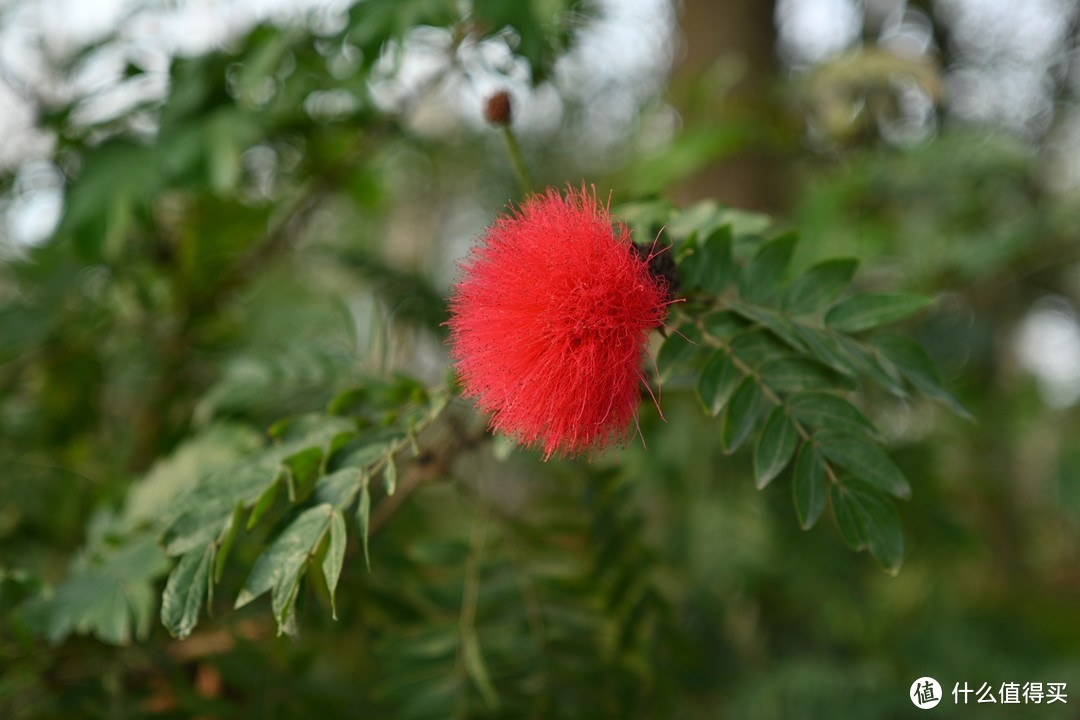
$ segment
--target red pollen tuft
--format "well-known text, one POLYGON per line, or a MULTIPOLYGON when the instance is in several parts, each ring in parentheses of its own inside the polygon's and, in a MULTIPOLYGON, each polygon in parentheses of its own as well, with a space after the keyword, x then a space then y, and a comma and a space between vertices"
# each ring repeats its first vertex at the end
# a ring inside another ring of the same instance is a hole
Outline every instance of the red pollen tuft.
POLYGON ((541 448, 546 455, 578 455, 624 438, 636 412, 649 332, 663 324, 669 303, 666 283, 650 274, 647 261, 634 252, 627 226, 620 223, 614 228, 607 208, 585 189, 569 191, 565 198, 554 190, 529 198, 512 215, 498 218, 462 265, 463 276, 454 288, 450 301, 450 345, 467 397, 474 397, 480 410, 491 413, 491 429, 507 433, 524 445, 541 448))

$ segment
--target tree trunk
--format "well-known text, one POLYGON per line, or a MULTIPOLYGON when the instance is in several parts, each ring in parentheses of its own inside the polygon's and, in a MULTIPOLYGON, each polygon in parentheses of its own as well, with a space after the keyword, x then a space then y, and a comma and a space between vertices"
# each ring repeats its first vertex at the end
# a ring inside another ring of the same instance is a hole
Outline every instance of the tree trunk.
MULTIPOLYGON (((776 119, 772 127, 780 125, 780 109, 775 97, 779 66, 775 50, 774 3, 770 0, 684 0, 681 22, 685 53, 675 72, 676 88, 700 78, 719 62, 727 62, 742 69, 740 79, 726 95, 706 98, 707 117, 695 119, 718 125, 744 124, 755 134, 755 139, 733 154, 721 158, 674 189, 674 201, 682 203, 713 197, 723 204, 771 212, 781 212, 786 206, 788 183, 784 182, 783 162, 774 146, 769 122, 762 123, 763 118, 776 119)), ((692 108, 678 107, 684 114, 692 108)))

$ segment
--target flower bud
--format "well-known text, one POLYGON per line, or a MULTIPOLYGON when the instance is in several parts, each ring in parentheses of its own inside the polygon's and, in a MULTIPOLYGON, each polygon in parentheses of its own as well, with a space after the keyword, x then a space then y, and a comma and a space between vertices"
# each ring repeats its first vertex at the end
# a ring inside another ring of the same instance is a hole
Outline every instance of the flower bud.
POLYGON ((485 119, 491 124, 497 126, 509 126, 512 120, 512 108, 511 97, 508 91, 504 90, 500 90, 488 98, 485 105, 484 114, 485 119))

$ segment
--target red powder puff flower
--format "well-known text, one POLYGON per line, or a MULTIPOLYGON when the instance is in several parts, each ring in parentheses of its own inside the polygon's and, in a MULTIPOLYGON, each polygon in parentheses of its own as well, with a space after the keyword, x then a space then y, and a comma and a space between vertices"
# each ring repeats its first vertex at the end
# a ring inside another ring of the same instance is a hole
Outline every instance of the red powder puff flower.
POLYGON ((478 408, 491 414, 491 428, 508 434, 524 445, 542 448, 546 459, 554 454, 577 455, 623 438, 636 413, 649 332, 663 323, 669 302, 666 282, 651 275, 647 261, 636 252, 625 224, 613 225, 607 208, 585 189, 569 191, 565 198, 554 190, 528 199, 515 213, 497 220, 462 265, 463 275, 450 297, 450 345, 467 397, 475 397, 478 408))

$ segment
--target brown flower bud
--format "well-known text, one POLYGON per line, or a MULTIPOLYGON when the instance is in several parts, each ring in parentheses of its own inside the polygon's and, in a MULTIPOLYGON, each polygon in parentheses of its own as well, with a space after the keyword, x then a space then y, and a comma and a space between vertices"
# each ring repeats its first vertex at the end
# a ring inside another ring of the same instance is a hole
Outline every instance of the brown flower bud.
POLYGON ((487 121, 493 125, 498 126, 507 126, 511 123, 512 113, 511 97, 508 91, 504 90, 500 90, 489 97, 486 102, 484 112, 484 116, 487 121))

